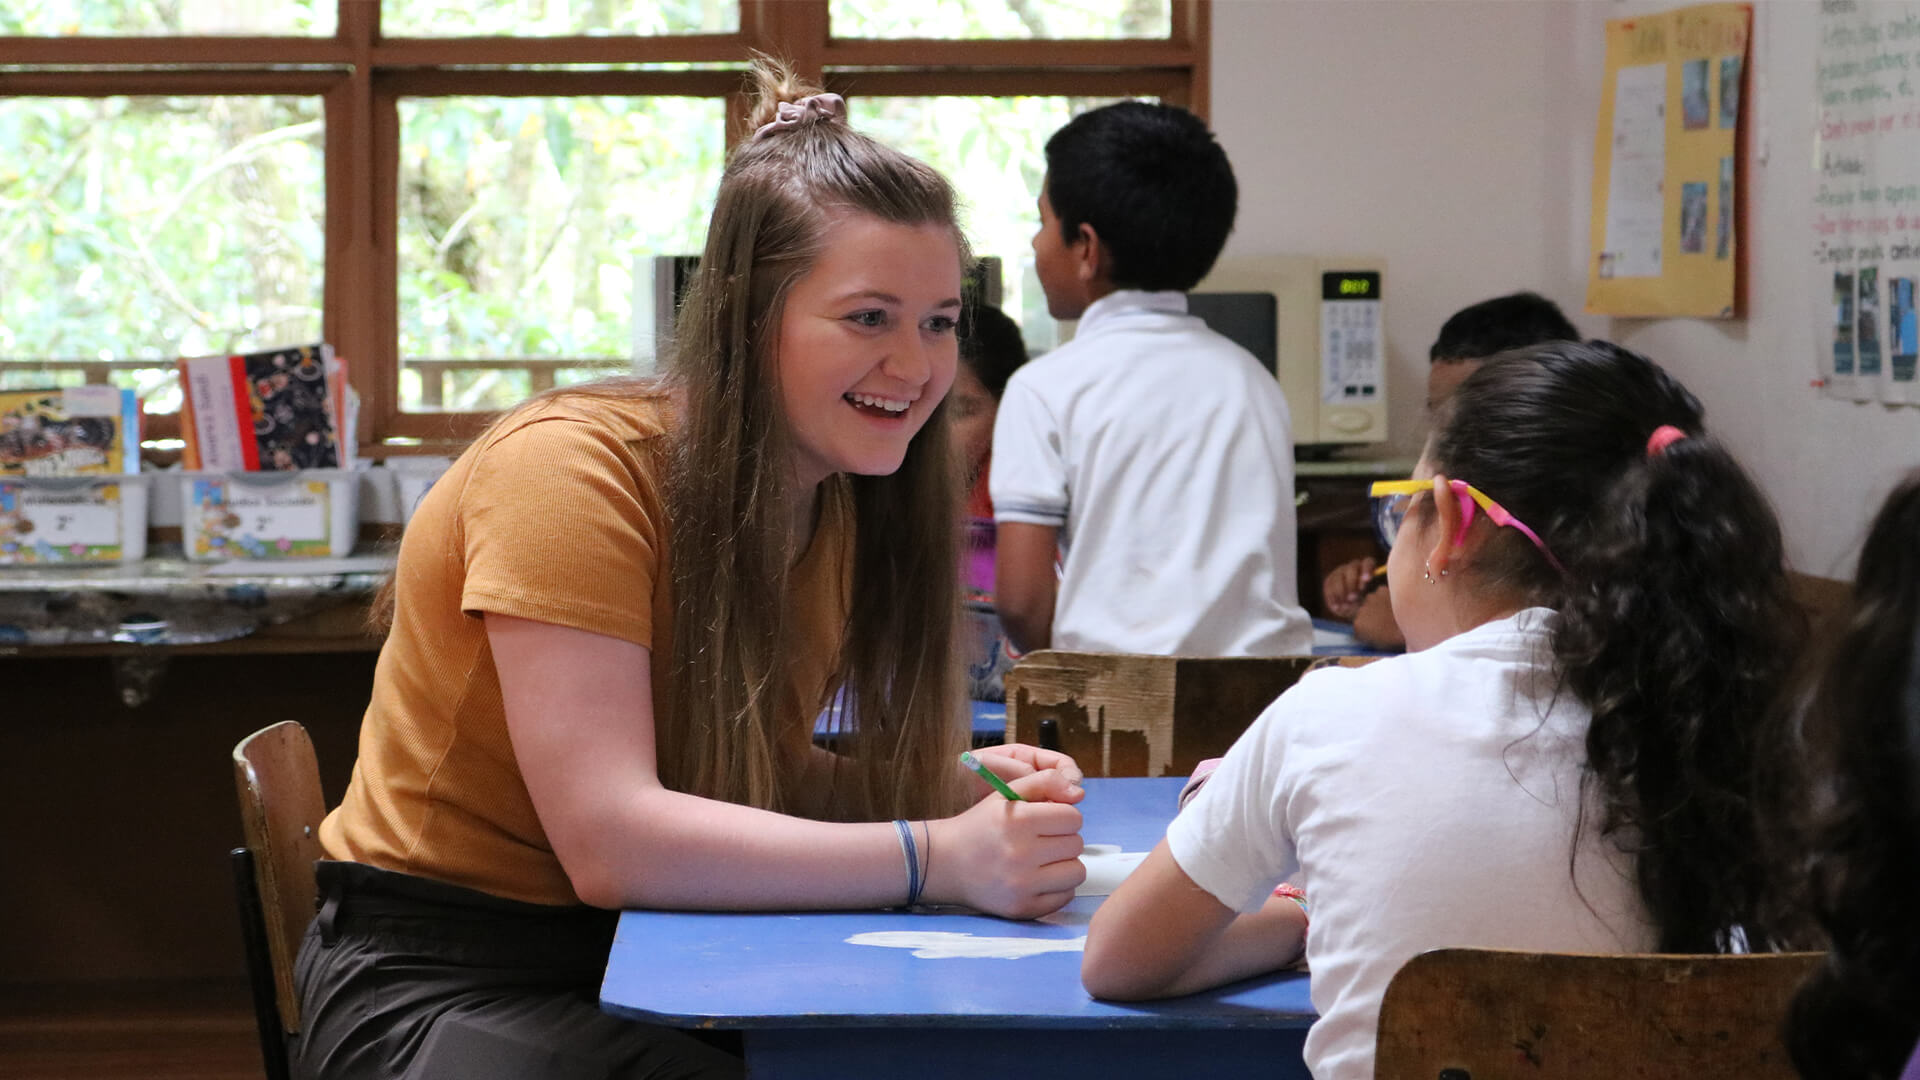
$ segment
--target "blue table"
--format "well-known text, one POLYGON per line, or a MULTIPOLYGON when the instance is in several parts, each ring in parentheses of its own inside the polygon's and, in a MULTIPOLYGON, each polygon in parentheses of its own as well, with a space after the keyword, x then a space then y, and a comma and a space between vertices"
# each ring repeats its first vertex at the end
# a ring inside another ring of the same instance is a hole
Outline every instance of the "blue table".
MULTIPOLYGON (((1314 1018, 1304 973, 1282 973, 1179 999, 1128 1005, 1093 1002, 1079 985, 1080 941, 1100 897, 1083 897, 1040 922, 1014 922, 960 911, 739 914, 626 911, 621 917, 601 993, 602 1008, 619 1015, 670 1026, 740 1031, 752 1076, 778 1078, 909 1077, 913 1080, 1045 1076, 1050 1080, 1222 1076, 1307 1077, 1300 1054, 1306 1028, 1314 1018), (849 942, 889 934, 973 935, 947 941, 976 944, 979 938, 1011 939, 1012 950, 1054 940, 1066 947, 1016 959, 918 957, 913 948, 849 942)), ((1087 780, 1085 841, 1144 851, 1158 841, 1173 813, 1179 778, 1087 780)))
MULTIPOLYGON (((997 702, 971 701, 972 744, 976 747, 1001 744, 1005 742, 1007 716, 1005 703, 997 702)), ((836 728, 843 702, 837 695, 833 702, 818 715, 814 728, 814 740, 829 746, 837 734, 836 728)))
POLYGON ((1315 656, 1365 656, 1382 657, 1400 655, 1403 650, 1382 649, 1366 645, 1358 640, 1350 623, 1316 617, 1312 619, 1314 641, 1311 652, 1315 656))

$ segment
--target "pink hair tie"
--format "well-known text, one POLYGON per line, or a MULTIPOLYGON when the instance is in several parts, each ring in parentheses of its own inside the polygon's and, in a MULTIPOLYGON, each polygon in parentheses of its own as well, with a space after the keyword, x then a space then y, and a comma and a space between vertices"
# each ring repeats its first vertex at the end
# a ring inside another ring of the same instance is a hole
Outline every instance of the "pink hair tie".
POLYGON ((844 118, 846 111, 843 96, 833 93, 820 93, 791 102, 781 102, 777 104, 775 118, 757 129, 751 139, 757 141, 774 131, 799 125, 811 114, 824 119, 844 118))
POLYGON ((1662 453, 1673 443, 1688 437, 1684 431, 1672 425, 1661 425, 1650 434, 1646 446, 1646 456, 1651 458, 1662 453))

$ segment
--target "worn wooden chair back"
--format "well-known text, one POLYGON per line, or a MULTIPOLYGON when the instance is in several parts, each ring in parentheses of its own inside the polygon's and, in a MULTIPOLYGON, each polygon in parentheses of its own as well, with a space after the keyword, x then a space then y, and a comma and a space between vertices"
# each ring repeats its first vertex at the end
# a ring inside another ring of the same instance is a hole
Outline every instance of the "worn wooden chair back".
POLYGON ((270 1076, 285 1076, 285 1037, 300 1031, 300 1014, 292 976, 300 942, 316 910, 315 861, 322 857, 317 832, 326 811, 316 756, 307 732, 298 722, 284 721, 255 732, 236 745, 232 754, 245 847, 232 852, 263 1046, 270 1076))
POLYGON ((1220 756, 1277 696, 1319 661, 1312 657, 1244 658, 1198 658, 1040 650, 1022 657, 1005 678, 1009 740, 1054 747, 1072 755, 1089 776, 1185 776, 1203 759, 1220 756))
POLYGON ((1741 955, 1589 955, 1477 949, 1441 949, 1416 956, 1397 971, 1386 992, 1380 1014, 1375 1080, 1569 1080, 1599 1077, 1674 1077, 1689 1080, 1797 1080, 1779 1033, 1792 993, 1821 957, 1816 953, 1741 955))

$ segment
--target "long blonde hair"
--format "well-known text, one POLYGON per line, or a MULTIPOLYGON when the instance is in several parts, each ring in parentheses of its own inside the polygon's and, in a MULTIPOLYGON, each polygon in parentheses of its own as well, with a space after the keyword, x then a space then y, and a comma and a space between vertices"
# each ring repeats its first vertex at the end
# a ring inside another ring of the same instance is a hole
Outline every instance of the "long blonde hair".
MULTIPOLYGON (((795 745, 783 726, 812 720, 781 715, 788 652, 797 645, 784 613, 792 551, 792 446, 778 385, 777 333, 791 286, 813 266, 832 216, 851 210, 897 224, 943 226, 964 252, 951 186, 935 170, 854 131, 844 120, 811 114, 800 122, 739 145, 725 168, 699 268, 678 315, 668 374, 685 405, 669 485, 675 626, 669 676, 676 716, 656 718, 658 757, 662 781, 679 790, 779 811, 794 805, 796 776, 781 767, 782 747, 795 745)), ((836 771, 834 804, 844 816, 860 819, 945 815, 962 805, 955 757, 967 738, 958 667, 958 488, 949 442, 948 406, 936 407, 892 476, 831 476, 819 492, 854 521, 851 603, 834 682, 845 689, 844 749, 850 764, 836 771)), ((764 56, 752 65, 754 129, 774 118, 778 105, 819 92, 764 56)))

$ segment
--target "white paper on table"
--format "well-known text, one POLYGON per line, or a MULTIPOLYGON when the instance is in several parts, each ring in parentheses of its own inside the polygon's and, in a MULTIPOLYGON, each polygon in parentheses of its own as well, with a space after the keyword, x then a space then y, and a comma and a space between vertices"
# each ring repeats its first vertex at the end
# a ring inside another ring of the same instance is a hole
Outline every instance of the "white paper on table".
POLYGON ((1075 896, 1103 896, 1111 894, 1119 885, 1146 857, 1147 852, 1123 852, 1118 845, 1104 844, 1087 844, 1080 859, 1087 869, 1087 879, 1075 889, 1075 896))

